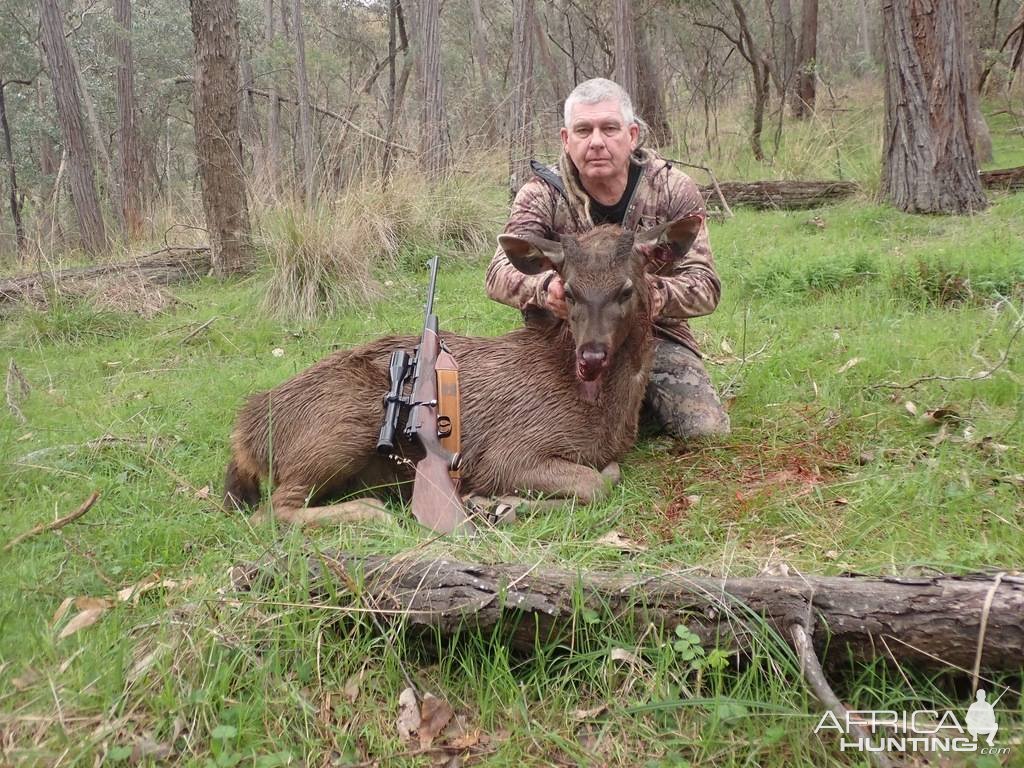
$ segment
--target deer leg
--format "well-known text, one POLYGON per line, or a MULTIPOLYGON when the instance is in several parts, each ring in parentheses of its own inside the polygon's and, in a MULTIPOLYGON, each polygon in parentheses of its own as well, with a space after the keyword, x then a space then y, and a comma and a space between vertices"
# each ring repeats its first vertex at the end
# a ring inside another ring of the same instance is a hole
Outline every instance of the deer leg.
POLYGON ((614 477, 586 466, 558 458, 551 458, 522 471, 515 486, 524 491, 530 491, 563 498, 575 497, 582 503, 587 504, 603 500, 608 494, 610 488, 614 483, 614 477))
MULTIPOLYGON (((278 486, 271 497, 270 507, 275 518, 281 522, 293 525, 308 526, 321 526, 360 522, 387 520, 391 517, 382 501, 369 497, 350 500, 331 505, 306 507, 307 489, 300 485, 278 486)), ((265 522, 268 518, 267 510, 262 510, 249 519, 254 524, 265 522)))

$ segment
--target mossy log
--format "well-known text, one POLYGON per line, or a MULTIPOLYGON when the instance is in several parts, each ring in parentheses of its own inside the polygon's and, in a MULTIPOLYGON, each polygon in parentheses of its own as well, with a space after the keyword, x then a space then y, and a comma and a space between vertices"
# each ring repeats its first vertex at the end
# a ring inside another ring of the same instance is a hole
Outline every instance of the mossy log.
MULTIPOLYGON (((684 571, 647 574, 589 572, 511 564, 490 565, 408 556, 385 557, 332 553, 309 557, 310 581, 314 601, 346 593, 346 587, 359 583, 359 610, 379 611, 381 619, 405 616, 411 627, 430 628, 448 636, 470 626, 487 631, 500 628, 513 645, 529 651, 537 640, 556 640, 579 628, 581 608, 642 633, 649 623, 670 632, 681 623, 700 636, 706 647, 749 648, 754 637, 789 638, 794 626, 804 627, 821 659, 884 659, 926 667, 956 667, 972 671, 981 645, 979 669, 1018 670, 1024 665, 1024 576, 1016 573, 890 577, 856 576, 764 576, 722 579, 690 575, 684 571)), ((257 589, 262 578, 280 579, 286 571, 285 561, 268 558, 259 563, 236 566, 232 574, 237 589, 257 589)))

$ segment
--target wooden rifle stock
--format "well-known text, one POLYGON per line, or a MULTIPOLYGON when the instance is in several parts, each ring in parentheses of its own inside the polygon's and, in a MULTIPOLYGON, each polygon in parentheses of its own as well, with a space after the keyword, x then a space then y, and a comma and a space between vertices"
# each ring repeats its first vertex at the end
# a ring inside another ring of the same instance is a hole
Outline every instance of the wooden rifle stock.
POLYGON ((459 456, 442 447, 438 433, 438 392, 436 370, 437 358, 441 351, 437 318, 432 312, 433 290, 436 277, 437 261, 436 256, 431 266, 432 270, 423 333, 416 353, 412 394, 412 405, 405 430, 406 436, 417 440, 427 454, 417 465, 411 506, 413 514, 421 524, 439 533, 450 533, 454 531, 472 532, 473 528, 449 472, 458 469, 459 456))

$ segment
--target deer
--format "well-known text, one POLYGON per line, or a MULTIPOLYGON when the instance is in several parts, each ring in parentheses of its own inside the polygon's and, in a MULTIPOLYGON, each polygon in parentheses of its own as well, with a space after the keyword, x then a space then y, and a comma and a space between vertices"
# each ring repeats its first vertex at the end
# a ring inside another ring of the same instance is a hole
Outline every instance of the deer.
MULTIPOLYGON (((661 265, 660 254, 689 250, 700 229, 704 217, 692 215, 637 233, 607 224, 557 242, 531 235, 502 234, 497 239, 514 267, 531 276, 554 270, 564 282, 569 313, 567 321, 527 325, 495 338, 442 334, 442 340, 459 362, 461 401, 461 493, 482 496, 536 494, 588 504, 605 499, 619 479, 618 460, 634 445, 655 348, 648 276, 661 265)), ((383 505, 360 502, 322 503, 369 489, 408 489, 415 474, 412 464, 424 455, 415 442, 402 442, 390 458, 375 451, 389 383, 389 357, 395 348, 411 349, 418 339, 393 335, 352 349, 336 351, 273 389, 250 396, 238 415, 231 437, 231 457, 225 473, 225 505, 229 508, 257 507, 261 499, 261 480, 271 480, 270 511, 281 522, 302 525, 336 524, 382 516, 383 505)))

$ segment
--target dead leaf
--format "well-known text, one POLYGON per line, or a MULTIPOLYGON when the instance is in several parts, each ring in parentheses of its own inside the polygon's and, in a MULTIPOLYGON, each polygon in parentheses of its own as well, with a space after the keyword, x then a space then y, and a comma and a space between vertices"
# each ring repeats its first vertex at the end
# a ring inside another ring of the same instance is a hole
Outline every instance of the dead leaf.
POLYGON ((837 369, 837 374, 842 374, 864 361, 864 358, 858 357, 854 357, 849 360, 837 369))
POLYGON ((832 500, 833 505, 840 506, 845 506, 849 504, 848 498, 842 497, 838 497, 832 500))
POLYGON ((130 759, 133 764, 139 764, 144 762, 147 758, 151 758, 155 761, 159 762, 168 758, 174 753, 171 745, 158 743, 148 736, 141 736, 136 741, 130 759))
POLYGON ((453 749, 460 750, 464 750, 473 747, 480 743, 481 737, 481 733, 479 729, 466 732, 456 738, 449 740, 447 745, 453 749))
POLYGON ((723 352, 730 355, 735 354, 727 339, 723 339, 720 345, 723 352))
POLYGON ((998 456, 1006 452, 1010 449, 1009 445, 998 443, 990 436, 984 436, 978 444, 978 448, 983 452, 994 456, 998 456))
POLYGON ((70 597, 66 597, 55 612, 51 620, 51 627, 56 625, 67 613, 74 601, 74 598, 70 597))
POLYGON ((137 605, 142 595, 157 589, 164 589, 168 590, 183 589, 191 585, 194 580, 188 579, 181 581, 170 579, 161 579, 158 573, 154 573, 133 585, 123 588, 116 593, 117 599, 121 602, 131 602, 137 605))
POLYGON ((419 707, 414 690, 410 687, 403 690, 399 697, 399 714, 397 722, 397 729, 401 739, 408 740, 420 727, 421 720, 419 707))
POLYGON ((19 676, 12 679, 11 682, 15 689, 20 692, 27 690, 37 683, 41 679, 41 675, 33 668, 29 667, 19 676))
POLYGON ((925 412, 922 418, 924 422, 932 424, 944 424, 948 422, 955 422, 962 419, 957 411, 948 407, 939 407, 941 408, 931 409, 925 412))
POLYGON ((571 715, 574 720, 581 721, 595 718, 604 713, 608 708, 608 704, 601 704, 588 709, 577 709, 573 711, 571 715))
POLYGON ((930 440, 932 444, 938 446, 947 440, 949 436, 948 428, 945 423, 941 423, 939 429, 933 437, 930 440))
POLYGON ((194 495, 195 499, 204 500, 209 499, 211 490, 209 485, 206 485, 201 488, 195 491, 194 495))
POLYGON ((999 482, 1006 483, 1020 487, 1024 487, 1024 474, 1015 474, 1001 477, 996 479, 999 482))
POLYGON ((824 556, 826 559, 834 561, 839 558, 839 554, 837 550, 832 549, 825 552, 824 556))
POLYGON ((348 678, 343 689, 343 697, 350 703, 355 703, 360 693, 360 688, 364 672, 361 670, 357 675, 353 675, 348 678))
POLYGON ((30 439, 34 436, 34 432, 28 432, 17 438, 17 442, 21 442, 26 441, 30 439))
POLYGON ((454 713, 452 708, 446 700, 436 697, 429 693, 424 696, 420 711, 420 724, 418 728, 418 733, 421 749, 425 749, 431 746, 435 738, 445 727, 451 719, 454 713))
POLYGON ((646 546, 625 537, 616 531, 610 531, 598 539, 594 542, 599 545, 611 547, 627 552, 642 552, 647 550, 646 546))
POLYGON ((106 612, 107 607, 99 607, 84 609, 73 617, 58 635, 58 639, 64 639, 74 634, 80 630, 90 626, 98 621, 101 616, 106 612))
POLYGON ((610 653, 610 659, 613 661, 620 661, 625 662, 631 665, 641 665, 641 659, 635 654, 620 648, 613 648, 610 653))
POLYGON ((79 596, 74 599, 74 605, 81 611, 98 609, 105 610, 113 606, 113 601, 107 598, 100 598, 88 596, 79 596))
POLYGON ((918 410, 916 404, 911 401, 907 401, 903 404, 905 409, 911 416, 917 416, 918 410))

